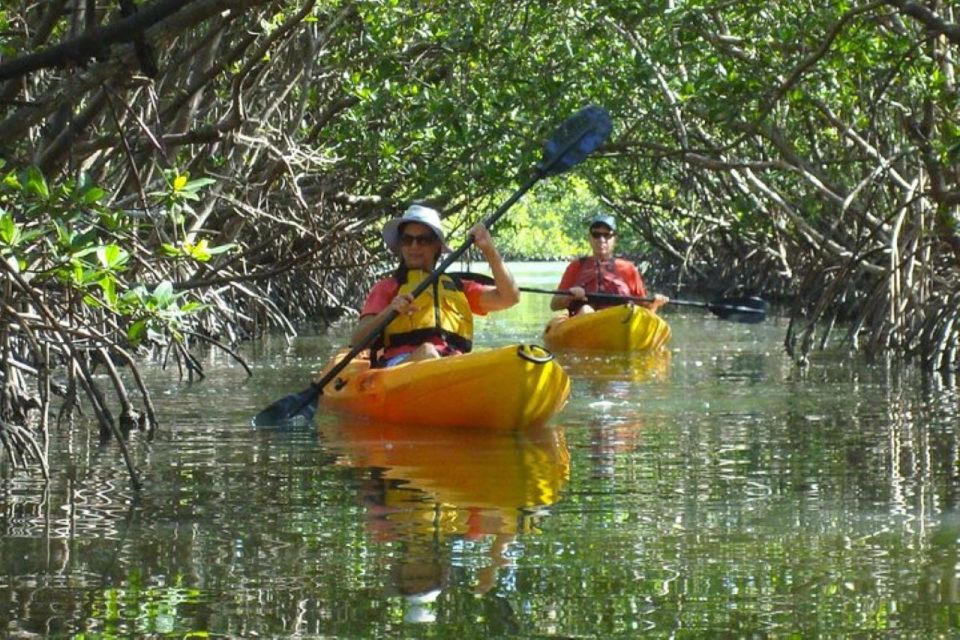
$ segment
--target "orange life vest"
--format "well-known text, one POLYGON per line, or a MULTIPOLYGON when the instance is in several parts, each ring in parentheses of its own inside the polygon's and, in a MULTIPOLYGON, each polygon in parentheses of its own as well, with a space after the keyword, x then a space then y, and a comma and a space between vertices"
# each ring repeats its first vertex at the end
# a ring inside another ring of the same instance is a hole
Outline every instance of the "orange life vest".
MULTIPOLYGON (((580 259, 580 269, 573 286, 580 286, 588 293, 606 293, 627 296, 633 295, 629 286, 616 269, 616 259, 602 261, 592 257, 585 257, 580 259)), ((573 301, 568 308, 570 313, 574 313, 583 305, 583 301, 573 301)), ((608 303, 590 303, 598 309, 606 306, 617 306, 616 302, 608 303)))

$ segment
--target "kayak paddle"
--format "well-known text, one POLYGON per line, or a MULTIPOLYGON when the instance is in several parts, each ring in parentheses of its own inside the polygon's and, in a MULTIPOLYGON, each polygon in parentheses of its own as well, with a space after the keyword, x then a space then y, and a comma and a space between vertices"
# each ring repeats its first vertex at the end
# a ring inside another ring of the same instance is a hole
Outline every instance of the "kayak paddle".
MULTIPOLYGON (((758 323, 763 321, 769 306, 767 302, 757 297, 729 297, 710 302, 705 302, 682 300, 671 298, 668 304, 706 308, 714 314, 723 319, 743 323, 758 323)), ((587 292, 587 301, 606 302, 653 302, 653 297, 640 297, 598 292, 594 293, 587 292)), ((485 284, 493 284, 493 278, 484 274, 479 274, 467 272, 455 272, 450 274, 461 279, 472 280, 485 284)), ((558 295, 571 295, 569 290, 550 290, 527 287, 519 287, 520 291, 525 292, 558 295)))
MULTIPOLYGON (((493 213, 482 222, 489 230, 511 206, 538 181, 544 178, 562 173, 579 164, 607 138, 612 130, 612 123, 606 109, 592 105, 584 108, 568 118, 545 143, 541 160, 536 164, 532 175, 516 192, 493 213)), ((327 384, 331 381, 359 354, 368 348, 398 315, 396 311, 391 311, 371 330, 360 344, 352 346, 349 352, 321 378, 302 391, 287 396, 271 404, 252 418, 252 425, 257 427, 280 426, 304 426, 312 422, 318 398, 327 384)), ((468 236, 467 240, 456 250, 448 254, 411 293, 414 299, 435 283, 440 275, 474 243, 472 237, 468 236)))
MULTIPOLYGON (((716 301, 708 302, 690 301, 670 298, 668 304, 706 308, 714 314, 723 319, 744 323, 758 323, 764 320, 768 306, 767 302, 757 297, 728 297, 716 301)), ((586 293, 588 301, 607 302, 652 302, 655 298, 603 293, 591 293, 586 293)), ((520 287, 520 291, 536 293, 570 295, 569 290, 549 290, 520 287)))

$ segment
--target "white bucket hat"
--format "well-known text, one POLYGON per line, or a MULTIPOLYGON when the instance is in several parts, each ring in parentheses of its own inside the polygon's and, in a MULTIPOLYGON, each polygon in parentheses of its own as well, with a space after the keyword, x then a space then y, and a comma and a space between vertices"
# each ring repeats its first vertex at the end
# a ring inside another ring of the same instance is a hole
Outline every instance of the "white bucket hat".
POLYGON ((439 238, 442 252, 451 252, 450 248, 446 243, 439 213, 433 209, 425 206, 413 204, 409 207, 401 217, 392 219, 386 223, 382 231, 382 235, 385 243, 395 254, 400 254, 400 226, 410 222, 416 222, 430 227, 439 238))

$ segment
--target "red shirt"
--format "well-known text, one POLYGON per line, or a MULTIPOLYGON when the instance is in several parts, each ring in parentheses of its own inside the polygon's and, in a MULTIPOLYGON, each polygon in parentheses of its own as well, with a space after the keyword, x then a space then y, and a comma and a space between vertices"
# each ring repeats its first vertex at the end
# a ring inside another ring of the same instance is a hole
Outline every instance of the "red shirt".
MULTIPOLYGON (((383 279, 374 284, 365 302, 360 314, 360 318, 370 315, 376 315, 388 307, 390 303, 396 296, 400 285, 395 278, 391 276, 383 279)), ((492 288, 472 280, 462 279, 461 283, 471 311, 477 315, 486 315, 486 311, 481 308, 480 301, 481 294, 492 288)), ((383 351, 382 358, 388 359, 400 354, 413 351, 416 347, 408 345, 400 345, 383 351)), ((433 337, 432 342, 439 347, 446 346, 441 337, 433 337)))

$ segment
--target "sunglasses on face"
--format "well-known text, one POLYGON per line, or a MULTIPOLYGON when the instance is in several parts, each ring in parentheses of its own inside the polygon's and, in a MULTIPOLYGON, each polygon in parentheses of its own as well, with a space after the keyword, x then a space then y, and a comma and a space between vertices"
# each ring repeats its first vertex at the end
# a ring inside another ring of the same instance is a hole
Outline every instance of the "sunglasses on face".
POLYGON ((616 235, 612 232, 607 232, 594 230, 590 230, 590 235, 595 239, 608 239, 616 235))
POLYGON ((403 233, 400 237, 401 246, 409 247, 418 244, 422 246, 428 246, 434 243, 437 239, 436 235, 432 234, 411 234, 403 233))

